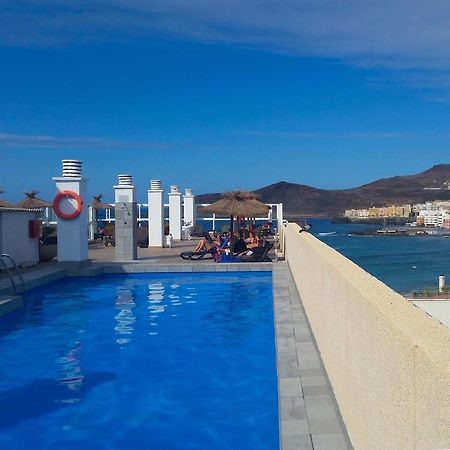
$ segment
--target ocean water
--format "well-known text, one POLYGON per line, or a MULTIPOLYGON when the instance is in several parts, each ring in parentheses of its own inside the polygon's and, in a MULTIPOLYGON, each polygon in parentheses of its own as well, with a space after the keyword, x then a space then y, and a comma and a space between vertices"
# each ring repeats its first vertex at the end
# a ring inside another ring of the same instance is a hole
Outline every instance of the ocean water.
POLYGON ((179 450, 278 449, 278 404, 271 273, 242 274, 154 274, 108 275, 97 278, 65 279, 28 292, 25 308, 0 319, 0 450, 113 450, 179 450))
POLYGON ((334 224, 328 219, 311 219, 307 221, 312 225, 311 232, 328 245, 332 247, 395 290, 401 293, 409 293, 413 290, 431 287, 437 288, 439 275, 444 274, 450 282, 450 239, 441 237, 429 236, 425 237, 391 236, 357 236, 352 233, 370 229, 375 230, 381 227, 368 225, 334 224), (325 233, 334 233, 329 235, 325 233))

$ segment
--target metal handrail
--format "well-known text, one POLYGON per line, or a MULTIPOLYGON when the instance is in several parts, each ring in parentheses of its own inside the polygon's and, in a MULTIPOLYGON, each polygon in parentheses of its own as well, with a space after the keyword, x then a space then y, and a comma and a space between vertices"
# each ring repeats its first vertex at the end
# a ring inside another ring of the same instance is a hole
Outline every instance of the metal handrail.
POLYGON ((11 263, 21 283, 22 287, 22 293, 26 291, 26 285, 18 267, 15 261, 10 254, 1 254, 0 256, 0 260, 5 270, 14 290, 16 295, 20 293, 14 280, 14 278, 10 271, 10 267, 6 264, 5 259, 8 259, 11 263))

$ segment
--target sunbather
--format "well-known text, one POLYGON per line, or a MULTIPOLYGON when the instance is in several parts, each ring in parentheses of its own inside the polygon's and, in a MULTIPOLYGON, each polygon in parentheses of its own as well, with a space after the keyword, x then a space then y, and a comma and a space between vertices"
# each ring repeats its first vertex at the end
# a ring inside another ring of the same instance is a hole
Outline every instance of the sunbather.
POLYGON ((249 256, 253 254, 254 253, 259 253, 261 249, 264 249, 264 243, 263 239, 260 238, 256 239, 256 240, 254 244, 247 244, 247 249, 237 255, 241 256, 245 256, 243 255, 249 256))
POLYGON ((243 233, 241 229, 237 234, 238 238, 234 241, 233 246, 232 252, 234 255, 238 255, 247 250, 247 245, 243 238, 243 233))
POLYGON ((250 232, 250 235, 248 239, 246 239, 246 243, 247 249, 250 249, 258 247, 263 246, 263 240, 261 237, 257 237, 254 233, 250 232))
POLYGON ((252 250, 248 250, 248 251, 241 255, 226 255, 218 253, 214 255, 215 260, 220 263, 229 262, 229 263, 234 262, 270 262, 271 260, 268 255, 269 252, 273 246, 273 242, 267 241, 263 247, 257 247, 252 250), (253 254, 247 254, 251 252, 253 254))
POLYGON ((206 238, 200 240, 195 249, 194 248, 194 252, 207 251, 213 246, 220 247, 222 243, 222 239, 219 233, 218 233, 214 235, 216 236, 215 237, 211 244, 206 238))
POLYGON ((194 251, 183 252, 179 255, 183 259, 196 260, 203 259, 207 256, 213 258, 221 252, 229 242, 229 238, 221 238, 219 234, 216 236, 216 240, 208 239, 209 236, 205 235, 205 239, 202 240, 194 251), (221 243, 220 245, 217 245, 218 239, 220 239, 221 243), (201 250, 196 250, 199 248, 201 250))

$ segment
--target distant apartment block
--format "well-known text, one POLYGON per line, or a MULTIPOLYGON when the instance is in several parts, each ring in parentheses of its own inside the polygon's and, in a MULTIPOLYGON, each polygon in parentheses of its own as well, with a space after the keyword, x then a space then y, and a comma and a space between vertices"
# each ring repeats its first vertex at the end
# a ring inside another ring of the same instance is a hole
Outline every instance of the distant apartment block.
POLYGON ((344 216, 348 218, 368 218, 368 210, 366 209, 351 209, 345 211, 344 216))
POLYGON ((443 227, 450 228, 450 208, 448 205, 449 202, 429 202, 424 205, 424 207, 418 212, 417 223, 418 226, 434 227, 443 227))
POLYGON ((366 209, 354 209, 346 210, 344 214, 346 218, 363 218, 361 219, 370 218, 393 218, 397 217, 404 218, 410 217, 412 210, 412 205, 390 205, 392 206, 380 207, 381 208, 374 207, 366 209))
POLYGON ((401 218, 416 217, 416 224, 417 226, 450 228, 450 201, 435 201, 425 203, 410 205, 394 205, 382 207, 373 207, 366 209, 352 209, 346 210, 344 214, 346 218, 355 219, 394 218, 401 218))

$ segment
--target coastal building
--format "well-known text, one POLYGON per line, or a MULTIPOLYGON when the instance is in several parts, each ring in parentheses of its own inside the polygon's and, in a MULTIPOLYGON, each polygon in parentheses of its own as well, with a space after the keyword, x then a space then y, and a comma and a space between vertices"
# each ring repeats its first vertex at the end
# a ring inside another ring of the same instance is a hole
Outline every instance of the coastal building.
POLYGON ((436 203, 437 202, 429 202, 425 204, 425 209, 420 210, 417 220, 417 225, 422 225, 428 227, 444 227, 444 217, 447 218, 449 211, 436 203))
POLYGON ((411 216, 412 210, 412 206, 408 204, 403 205, 393 205, 382 207, 373 207, 366 209, 351 209, 345 211, 344 216, 348 218, 357 218, 361 219, 370 218, 393 218, 397 217, 406 218, 411 216))
POLYGON ((344 216, 347 218, 368 218, 368 210, 366 209, 351 209, 345 211, 344 216))

